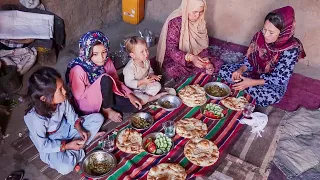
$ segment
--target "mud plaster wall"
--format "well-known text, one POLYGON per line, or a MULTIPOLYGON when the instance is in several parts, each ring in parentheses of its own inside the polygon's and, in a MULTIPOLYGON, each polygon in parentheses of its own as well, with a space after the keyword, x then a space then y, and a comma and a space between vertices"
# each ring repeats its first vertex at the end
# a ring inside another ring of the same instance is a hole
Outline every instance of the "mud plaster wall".
MULTIPOLYGON (((207 27, 209 32, 209 36, 215 37, 224 40, 244 45, 248 45, 253 35, 262 28, 264 17, 272 10, 284 6, 289 5, 295 8, 297 25, 296 26, 296 37, 300 39, 303 43, 307 54, 307 58, 299 62, 315 67, 320 68, 320 1, 316 0, 237 0, 207 0, 208 7, 208 11, 206 15, 207 23, 207 27)), ((146 17, 158 21, 164 22, 168 15, 181 4, 181 0, 148 0, 146 3, 146 17)))
MULTIPOLYGON (((81 35, 90 30, 99 29, 121 20, 121 0, 42 0, 42 3, 45 5, 46 9, 56 14, 64 19, 65 25, 66 35, 66 40, 68 44, 78 41, 81 35)), ((0 5, 11 3, 12 4, 19 4, 19 0, 0 0, 0 5)))

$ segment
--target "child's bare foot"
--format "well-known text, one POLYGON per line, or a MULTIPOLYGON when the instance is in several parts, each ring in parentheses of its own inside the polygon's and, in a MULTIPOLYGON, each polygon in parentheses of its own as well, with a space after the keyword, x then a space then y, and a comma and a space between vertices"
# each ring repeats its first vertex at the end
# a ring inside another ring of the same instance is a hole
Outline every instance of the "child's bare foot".
POLYGON ((163 96, 168 94, 168 92, 163 92, 158 94, 154 97, 157 99, 161 98, 163 96))
POLYGON ((120 122, 122 121, 122 117, 120 113, 117 112, 110 108, 106 108, 108 109, 102 109, 102 114, 103 114, 105 118, 109 119, 115 122, 120 122))
POLYGON ((163 96, 168 94, 168 92, 163 92, 161 93, 160 93, 154 96, 150 96, 149 101, 150 102, 154 101, 162 97, 163 96))

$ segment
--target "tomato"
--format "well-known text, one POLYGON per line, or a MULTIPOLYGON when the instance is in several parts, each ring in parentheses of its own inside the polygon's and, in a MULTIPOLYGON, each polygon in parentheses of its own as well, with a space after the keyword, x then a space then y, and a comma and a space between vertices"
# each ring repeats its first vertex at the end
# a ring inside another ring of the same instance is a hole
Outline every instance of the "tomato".
POLYGON ((146 141, 145 145, 145 149, 146 147, 147 149, 150 153, 155 153, 156 149, 156 145, 153 140, 152 138, 148 138, 146 141))
POLYGON ((150 142, 147 147, 148 151, 151 153, 155 153, 156 149, 156 146, 154 142, 150 142))
POLYGON ((226 113, 227 115, 228 109, 224 109, 222 112, 225 116, 226 113))
POLYGON ((152 142, 153 142, 152 138, 148 138, 145 143, 145 147, 148 147, 148 144, 152 142))
POLYGON ((205 116, 206 116, 213 119, 219 119, 220 117, 221 116, 216 116, 213 112, 209 111, 205 111, 205 116))

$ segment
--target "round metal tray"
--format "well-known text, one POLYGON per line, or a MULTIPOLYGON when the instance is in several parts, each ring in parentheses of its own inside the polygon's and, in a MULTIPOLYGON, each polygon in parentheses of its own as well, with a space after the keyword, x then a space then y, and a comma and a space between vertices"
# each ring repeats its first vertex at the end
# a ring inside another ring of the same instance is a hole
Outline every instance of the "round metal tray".
POLYGON ((154 120, 150 114, 145 112, 139 112, 134 114, 133 114, 129 121, 130 124, 133 129, 140 130, 144 130, 148 129, 153 125, 154 121, 154 120), (150 124, 149 127, 143 128, 139 128, 135 126, 133 122, 132 123, 133 118, 140 118, 138 117, 145 119, 150 124))
POLYGON ((158 106, 161 108, 165 109, 167 111, 172 111, 180 107, 182 103, 181 99, 179 97, 171 95, 165 95, 158 99, 157 103, 157 107, 158 106), (161 105, 165 102, 167 101, 171 102, 169 103, 174 107, 170 108, 166 108, 161 105))
POLYGON ((151 133, 145 136, 142 141, 142 145, 144 150, 149 154, 153 156, 163 156, 167 154, 172 150, 174 146, 174 141, 173 143, 172 138, 170 138, 172 143, 172 145, 170 149, 170 150, 165 153, 161 154, 162 155, 155 154, 148 152, 147 148, 145 147, 145 143, 148 138, 152 138, 154 140, 157 138, 158 134, 164 134, 160 132, 154 132, 156 133, 151 133))
MULTIPOLYGON (((204 112, 205 108, 207 104, 209 104, 211 103, 207 103, 203 105, 200 107, 200 109, 201 113, 207 118, 213 120, 219 120, 225 117, 227 114, 224 113, 224 116, 220 118, 216 119, 209 117, 206 116, 204 112)), ((220 107, 224 110, 227 109, 225 107, 217 104, 216 105, 220 107)))
POLYGON ((204 89, 206 93, 211 99, 220 100, 221 100, 229 96, 230 96, 231 92, 231 90, 229 86, 223 83, 219 82, 211 82, 207 83, 204 87, 204 89), (207 91, 207 88, 211 86, 213 86, 216 85, 220 87, 220 88, 224 88, 227 92, 227 95, 222 97, 218 97, 210 95, 207 91))
POLYGON ((81 165, 81 169, 83 173, 87 178, 98 179, 105 177, 116 167, 117 163, 117 161, 114 155, 105 151, 101 150, 96 150, 86 155, 81 165), (106 161, 111 164, 112 164, 112 168, 108 171, 102 174, 98 174, 92 171, 89 166, 90 161, 92 160, 95 159, 98 161, 106 161))

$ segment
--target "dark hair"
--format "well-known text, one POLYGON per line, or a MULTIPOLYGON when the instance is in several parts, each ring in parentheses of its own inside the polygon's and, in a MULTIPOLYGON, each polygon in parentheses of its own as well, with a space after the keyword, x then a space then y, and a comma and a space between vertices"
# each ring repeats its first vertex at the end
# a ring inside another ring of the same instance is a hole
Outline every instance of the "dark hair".
POLYGON ((272 12, 271 12, 265 17, 265 21, 263 22, 266 22, 268 20, 277 28, 281 31, 284 27, 283 21, 281 17, 281 16, 276 13, 272 12))
POLYGON ((136 45, 140 43, 143 44, 147 45, 145 40, 142 38, 138 36, 132 36, 134 37, 130 37, 125 40, 125 46, 128 53, 132 53, 133 52, 136 45))
POLYGON ((35 72, 31 75, 28 81, 28 95, 32 102, 29 106, 29 108, 30 108, 34 107, 37 113, 40 115, 50 118, 55 110, 55 108, 52 104, 52 101, 57 87, 56 86, 56 82, 58 78, 61 78, 61 75, 54 69, 50 67, 43 67, 35 72), (44 96, 46 100, 45 102, 40 100, 40 99, 43 95, 44 96))
POLYGON ((90 47, 90 51, 89 55, 90 59, 93 55, 93 48, 94 46, 102 44, 100 41, 95 41, 95 43, 90 47))

